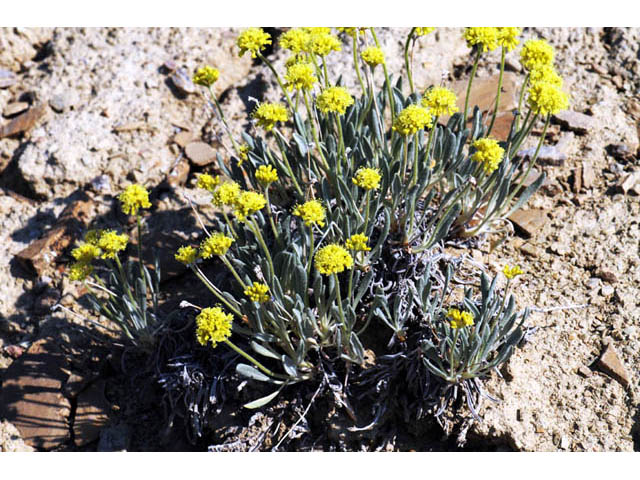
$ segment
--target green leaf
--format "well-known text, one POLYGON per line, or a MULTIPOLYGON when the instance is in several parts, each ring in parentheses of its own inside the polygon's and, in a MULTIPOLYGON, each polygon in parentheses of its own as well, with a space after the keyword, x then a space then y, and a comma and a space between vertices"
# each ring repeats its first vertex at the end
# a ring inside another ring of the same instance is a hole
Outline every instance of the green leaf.
POLYGON ((281 392, 282 388, 281 388, 268 395, 255 400, 244 405, 243 404, 244 408, 251 409, 255 409, 263 406, 267 404, 273 400, 281 392))

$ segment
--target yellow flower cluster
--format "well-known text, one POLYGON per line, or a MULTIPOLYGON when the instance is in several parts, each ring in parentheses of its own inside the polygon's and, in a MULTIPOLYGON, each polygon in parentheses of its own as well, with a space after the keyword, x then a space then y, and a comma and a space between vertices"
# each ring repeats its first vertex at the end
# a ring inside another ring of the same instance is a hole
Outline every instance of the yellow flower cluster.
POLYGON ((549 114, 555 114, 568 108, 569 104, 568 95, 557 86, 550 83, 542 82, 532 84, 528 91, 528 103, 534 113, 545 116, 549 114))
POLYGON ((511 267, 507 264, 506 263, 503 269, 503 273, 507 279, 511 280, 512 279, 519 275, 523 274, 524 273, 522 269, 517 265, 511 267))
POLYGON ((296 206, 293 211, 293 215, 301 217, 307 227, 315 224, 321 227, 325 225, 324 221, 326 217, 325 209, 319 200, 310 200, 301 205, 296 206))
POLYGON ((427 91, 421 103, 423 107, 428 108, 430 113, 436 116, 446 115, 450 115, 458 111, 456 94, 450 89, 443 87, 434 87, 427 91))
POLYGON ((100 253, 100 249, 95 245, 90 243, 85 243, 72 250, 71 254, 77 262, 87 264, 91 262, 95 259, 99 257, 100 253))
POLYGON ((142 185, 134 184, 127 187, 124 192, 119 195, 118 198, 122 204, 121 208, 125 214, 136 215, 140 208, 147 208, 151 207, 149 200, 149 193, 142 185))
POLYGON ((264 186, 266 186, 274 182, 278 181, 279 178, 276 170, 270 165, 261 165, 257 170, 255 176, 258 181, 264 186))
POLYGON ((198 176, 196 187, 208 190, 208 191, 213 192, 220 184, 220 177, 216 175, 215 177, 208 174, 202 174, 198 176))
POLYGON ((345 248, 337 244, 330 244, 318 250, 315 256, 315 267, 321 274, 328 275, 342 272, 346 269, 351 269, 354 262, 352 257, 345 248))
POLYGON ((541 83, 547 83, 555 86, 561 88, 563 84, 563 80, 553 67, 554 66, 548 65, 544 65, 534 69, 530 71, 530 79, 532 84, 541 83))
POLYGON ((451 327, 455 329, 474 325, 474 319, 473 315, 469 312, 465 311, 461 311, 456 308, 449 308, 447 314, 451 327))
POLYGON ((417 37, 424 36, 434 31, 436 27, 415 27, 414 34, 417 37))
POLYGON ((69 270, 69 279, 72 281, 81 281, 87 278, 93 271, 93 266, 88 263, 77 262, 72 264, 69 270))
POLYGON ((521 33, 521 29, 518 27, 498 27, 498 44, 506 49, 506 51, 512 51, 519 43, 518 37, 521 33))
POLYGON ((181 246, 178 250, 174 257, 177 261, 187 265, 193 264, 197 258, 197 251, 194 247, 190 246, 181 246))
POLYGON ((238 147, 238 155, 239 159, 237 163, 238 166, 241 166, 244 161, 248 160, 248 153, 250 149, 250 147, 246 142, 238 147))
POLYGON ((352 180, 353 184, 354 184, 366 190, 371 190, 379 188, 380 184, 381 176, 378 170, 370 168, 362 167, 357 170, 355 175, 352 180))
POLYGON ((210 66, 205 66, 198 69, 195 73, 193 77, 193 81, 194 83, 202 86, 209 87, 215 83, 219 77, 219 70, 210 66))
POLYGON ((324 57, 333 51, 340 51, 342 46, 338 38, 330 33, 326 32, 314 32, 316 33, 311 33, 307 48, 308 52, 324 57))
POLYGON ((244 291, 245 296, 249 297, 252 301, 262 303, 269 301, 270 297, 268 293, 269 290, 267 285, 257 282, 253 282, 252 286, 247 286, 244 291))
POLYGON ((372 67, 385 63, 385 57, 383 52, 380 48, 371 46, 364 49, 361 54, 363 61, 372 67))
POLYGON ((235 202, 234 213, 237 219, 242 222, 249 216, 264 208, 266 204, 266 200, 263 194, 252 191, 243 191, 235 202))
POLYGON ((216 232, 203 241, 200 247, 200 256, 205 259, 211 258, 214 254, 220 256, 225 255, 234 241, 234 239, 219 232, 216 232))
POLYGON ((276 122, 286 122, 288 119, 288 113, 284 105, 277 103, 262 103, 252 112, 252 117, 257 120, 257 125, 269 131, 275 126, 276 122))
POLYGON ((211 347, 215 348, 218 342, 222 342, 228 339, 231 335, 231 327, 233 319, 233 314, 227 314, 219 307, 205 308, 196 316, 196 335, 197 341, 204 346, 209 342, 213 343, 211 347))
POLYGON ((409 105, 397 115, 392 127, 393 130, 404 136, 409 136, 425 128, 431 128, 432 124, 432 116, 426 108, 416 105, 409 105))
POLYGON ((240 195, 240 185, 232 181, 223 183, 216 188, 213 194, 212 203, 219 207, 226 206, 230 206, 234 205, 240 195))
POLYGON ((348 250, 359 251, 369 251, 372 249, 366 243, 370 240, 366 235, 362 234, 355 234, 348 238, 345 244, 348 250))
POLYGON ((354 104, 354 99, 344 87, 333 86, 325 89, 320 93, 316 99, 316 106, 324 113, 333 112, 343 114, 346 112, 346 108, 354 104))
POLYGON ((97 245, 100 249, 102 251, 101 258, 106 259, 111 258, 115 258, 118 252, 125 250, 128 242, 128 236, 125 234, 118 234, 113 230, 109 230, 104 232, 103 232, 98 240, 97 245))
POLYGON ((485 52, 495 50, 498 45, 498 29, 495 27, 466 27, 464 33, 464 37, 469 47, 475 47, 479 48, 481 52, 485 52))
POLYGON ((521 52, 521 64, 528 70, 532 70, 540 68, 546 65, 552 65, 554 60, 554 48, 544 40, 533 40, 533 39, 525 42, 521 52))
POLYGON ((474 154, 472 155, 471 160, 481 164, 486 174, 490 174, 497 169, 501 162, 504 154, 504 150, 495 139, 487 138, 477 139, 473 144, 473 146, 476 150, 474 154))
POLYGON ((292 64, 287 67, 287 71, 285 75, 286 85, 287 89, 291 91, 295 88, 297 90, 311 90, 314 84, 318 82, 317 78, 314 74, 314 70, 311 64, 303 62, 298 62, 292 64))
POLYGON ((240 34, 237 39, 237 45, 240 49, 239 56, 243 56, 247 51, 251 52, 252 58, 256 58, 258 52, 264 49, 267 45, 271 44, 271 36, 262 29, 260 28, 249 28, 240 34))
POLYGON ((299 28, 293 28, 279 36, 279 42, 281 47, 289 50, 296 54, 306 51, 310 38, 310 34, 305 29, 299 28))

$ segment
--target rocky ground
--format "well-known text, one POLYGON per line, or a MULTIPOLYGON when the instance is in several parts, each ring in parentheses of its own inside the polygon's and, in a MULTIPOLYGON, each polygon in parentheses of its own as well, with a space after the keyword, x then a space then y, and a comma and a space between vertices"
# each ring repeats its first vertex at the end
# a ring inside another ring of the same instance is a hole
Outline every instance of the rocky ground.
MULTIPOLYGON (((0 451, 32 449, 171 449, 190 448, 179 436, 157 438, 162 425, 152 404, 157 392, 152 388, 134 408, 125 402, 136 383, 121 373, 131 359, 118 357, 99 346, 109 334, 54 306, 73 307, 81 293, 61 274, 69 259, 67 250, 87 225, 114 226, 126 220, 116 209, 115 196, 133 180, 152 188, 153 215, 146 221, 165 260, 163 272, 174 297, 194 292, 169 255, 185 239, 198 236, 198 226, 189 212, 187 197, 200 201, 193 187, 195 174, 211 165, 215 151, 225 155, 225 146, 201 96, 184 80, 199 64, 214 64, 222 73, 215 86, 234 131, 249 127, 245 116, 253 107, 252 99, 276 95, 268 69, 237 57, 233 29, 4 29, 0 30, 0 218, 0 279, 0 422, 0 451), (137 422, 128 421, 135 411, 137 422)), ((548 182, 513 221, 516 231, 501 243, 490 237, 469 253, 495 273, 507 261, 520 264, 526 273, 515 283, 520 305, 536 307, 528 322, 537 328, 501 373, 488 380, 487 389, 500 403, 484 402, 481 423, 467 418, 456 434, 467 439, 468 448, 491 448, 533 451, 631 451, 640 449, 638 394, 640 355, 640 260, 639 256, 640 172, 638 131, 640 126, 640 29, 525 29, 524 38, 545 37, 557 50, 557 65, 571 95, 571 113, 555 117, 538 169, 547 172, 548 182)), ((414 57, 416 85, 462 81, 469 69, 468 50, 457 29, 442 29, 422 39, 414 57)), ((402 67, 401 51, 407 28, 379 32, 391 72, 402 67)), ((492 85, 498 59, 496 54, 486 56, 479 68, 476 97, 483 102, 482 89, 492 85)), ((332 74, 345 73, 347 83, 356 81, 350 73, 350 47, 332 56, 332 74)), ((400 438, 390 449, 419 449, 426 444, 400 438)), ((506 64, 516 79, 521 78, 517 54, 511 53, 506 64)), ((277 50, 269 54, 278 69, 286 57, 277 50)), ((505 95, 504 110, 512 109, 513 91, 505 95)))

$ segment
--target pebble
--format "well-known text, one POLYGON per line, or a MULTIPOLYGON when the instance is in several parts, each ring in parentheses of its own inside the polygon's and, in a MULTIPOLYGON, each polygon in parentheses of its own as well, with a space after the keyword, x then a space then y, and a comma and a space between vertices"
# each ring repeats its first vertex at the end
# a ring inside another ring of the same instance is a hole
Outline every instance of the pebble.
MULTIPOLYGON (((567 155, 555 146, 542 146, 537 157, 537 162, 542 165, 559 166, 563 166, 567 158, 567 155)), ((532 147, 530 148, 518 151, 517 156, 523 159, 532 159, 538 147, 532 147)))
POLYGON ((25 111, 29 108, 29 103, 25 102, 14 102, 7 104, 3 111, 3 116, 10 117, 16 115, 25 111))
POLYGON ((64 112, 68 105, 67 97, 63 94, 57 94, 52 97, 49 101, 50 106, 55 112, 60 113, 64 112))
POLYGON ((633 193, 637 195, 640 194, 640 171, 635 171, 623 177, 623 179, 618 185, 618 189, 624 193, 633 193))
POLYGON ((606 297, 611 296, 614 292, 615 290, 613 286, 609 285, 604 285, 603 287, 602 285, 601 292, 600 290, 601 295, 606 297))
POLYGON ((12 136, 30 130, 41 117, 47 112, 43 105, 38 105, 30 109, 14 118, 9 122, 1 127, 0 128, 0 138, 12 136))
POLYGON ((193 93, 196 91, 195 85, 193 83, 186 69, 182 68, 182 67, 175 70, 169 77, 174 86, 182 93, 186 95, 193 93))
POLYGON ((586 282, 586 286, 590 289, 593 289, 598 288, 601 282, 599 278, 592 277, 586 282))
POLYGON ((595 365, 598 369, 620 383, 625 388, 629 386, 629 378, 625 368, 618 356, 612 344, 610 343, 606 345, 606 346, 601 356, 597 361, 595 365))
POLYGON ((587 189, 594 186, 596 180, 596 176, 595 172, 591 163, 586 161, 582 161, 582 167, 581 171, 582 175, 582 186, 587 189))
POLYGON ((527 210, 518 210, 509 217, 516 229, 520 233, 526 238, 531 238, 534 234, 539 232, 547 221, 546 211, 543 209, 536 209, 532 208, 527 210))
POLYGON ((183 131, 178 133, 174 136, 173 141, 181 147, 184 148, 195 139, 194 135, 192 132, 188 131, 183 131))
POLYGON ((16 75, 12 72, 8 70, 0 68, 0 88, 4 89, 10 87, 16 83, 17 79, 16 75))
POLYGON ((94 192, 101 194, 105 194, 111 192, 111 185, 109 177, 106 175, 101 175, 96 177, 90 182, 91 188, 94 192))
POLYGON ((553 117, 554 120, 562 126, 562 127, 580 134, 585 134, 593 128, 594 120, 591 116, 579 112, 568 110, 560 112, 553 117))
POLYGON ((216 157, 214 149, 206 143, 198 141, 187 144, 185 148, 185 154, 196 166, 205 166, 214 162, 216 157))
POLYGON ((612 284, 617 282, 617 277, 615 273, 612 271, 601 267, 599 268, 598 268, 596 272, 596 276, 607 282, 612 284))

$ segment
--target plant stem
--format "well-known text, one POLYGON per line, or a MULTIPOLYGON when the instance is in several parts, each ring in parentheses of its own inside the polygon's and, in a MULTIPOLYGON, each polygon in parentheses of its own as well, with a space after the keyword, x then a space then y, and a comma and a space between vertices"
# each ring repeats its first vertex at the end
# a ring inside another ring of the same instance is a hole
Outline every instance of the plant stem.
POLYGON ((530 77, 530 73, 528 72, 525 77, 521 91, 519 97, 518 105, 517 110, 516 125, 516 129, 515 127, 516 132, 517 132, 519 125, 519 121, 522 103, 523 101, 524 95, 526 88, 528 85, 530 77))
MULTIPOLYGON (((387 63, 382 63, 383 68, 385 77, 387 92, 389 99, 392 123, 395 119, 395 112, 394 99, 391 85, 386 64, 387 63)), ((376 35, 374 27, 370 27, 370 30, 374 39, 377 48, 380 48, 380 45, 376 35)))
POLYGON ((237 353, 252 363, 260 370, 264 373, 272 377, 282 379, 288 379, 288 377, 273 372, 263 365, 258 361, 250 355, 245 352, 227 339, 223 341, 232 349, 237 353))
POLYGON ((234 238, 235 239, 239 238, 238 237, 227 214, 224 209, 224 207, 222 207, 221 210, 226 223, 230 230, 234 238))
POLYGON ((501 58, 500 71, 495 105, 491 120, 486 136, 488 137, 492 131, 499 107, 499 104, 501 95, 501 91, 503 80, 504 67, 505 65, 506 48, 503 45, 502 49, 501 58))
POLYGON ((189 267, 203 283, 224 305, 240 317, 242 317, 241 313, 238 309, 234 307, 226 300, 222 294, 208 279, 204 274, 197 266, 193 265, 189 265, 189 267))
POLYGON ((417 182, 418 178, 418 166, 419 144, 419 134, 417 131, 414 135, 414 159, 413 164, 412 181, 411 179, 410 187, 414 186, 417 182))
POLYGON ((315 246, 314 240, 313 227, 312 225, 309 226, 310 242, 310 247, 308 256, 307 273, 308 277, 310 275, 311 271, 312 262, 313 258, 313 254, 315 246))
POLYGON ((325 169, 330 170, 330 167, 326 159, 322 150, 312 112, 309 102, 307 92, 303 90, 304 101, 308 116, 308 119, 312 129, 312 133, 314 142, 317 149, 323 161, 325 169))
POLYGON ((276 80, 280 87, 283 92, 289 107, 293 115, 295 111, 289 95, 277 72, 273 66, 270 61, 268 61, 259 51, 257 54, 258 58, 265 63, 275 76, 276 80))
MULTIPOLYGON (((138 251, 138 257, 140 272, 143 281, 146 282, 146 276, 144 273, 143 261, 142 252, 142 233, 141 218, 139 212, 136 212, 137 231, 138 237, 138 243, 137 247, 138 251)), ((149 286, 151 289, 152 287, 150 284, 149 286)))
POLYGON ((459 333, 459 329, 457 327, 455 330, 454 337, 450 352, 450 366, 451 370, 450 374, 451 380, 455 379, 454 371, 455 373, 454 360, 454 356, 455 348, 456 346, 459 333))
POLYGON ((342 322, 342 328, 343 334, 347 343, 345 344, 348 345, 349 339, 345 337, 347 337, 348 330, 347 329, 347 324, 342 305, 342 298, 340 290, 340 285, 338 276, 335 272, 333 275, 336 283, 336 287, 337 299, 340 315, 342 322))
POLYGON ((481 54, 481 49, 478 47, 476 47, 476 55, 468 83, 466 94, 464 110, 463 115, 463 124, 462 126, 463 130, 466 128, 467 116, 472 84, 475 76, 481 54))
POLYGON ((435 135, 435 132, 437 128, 437 124, 439 117, 440 116, 436 116, 434 119, 432 128, 430 133, 429 136, 428 142, 425 154, 425 164, 429 165, 429 168, 431 168, 431 164, 430 157, 432 143, 435 135))
POLYGON ((413 93, 415 90, 413 81, 412 76, 412 70, 411 65, 409 59, 409 49, 410 43, 413 38, 413 35, 415 31, 416 27, 413 27, 410 32, 407 38, 405 45, 404 51, 405 63, 405 67, 407 71, 407 75, 410 87, 410 93, 413 93))
POLYGON ((269 195, 269 188, 270 184, 265 187, 265 198, 267 202, 267 208, 268 216, 272 230, 274 234, 275 240, 280 243, 280 238, 274 221, 271 206, 269 195))
POLYGON ((229 270, 238 282, 243 290, 247 287, 246 286, 235 269, 227 258, 223 255, 221 255, 220 258, 225 265, 229 270))
MULTIPOLYGON (((348 161, 346 155, 346 148, 345 148, 343 132, 341 122, 340 115, 337 113, 335 113, 335 119, 337 126, 339 137, 339 150, 341 151, 343 159, 345 164, 345 168, 347 168, 348 161)), ((341 161, 338 161, 337 172, 338 176, 342 175, 341 174, 341 161)))
POLYGON ((519 193, 521 189, 523 184, 527 178, 532 169, 535 164, 541 148, 545 140, 546 134, 550 120, 551 114, 547 114, 547 116, 543 130, 539 141, 533 157, 530 161, 527 169, 518 186, 510 196, 509 199, 510 200, 515 197, 519 193))
POLYGON ((304 194, 297 181, 296 177, 293 172, 290 164, 281 138, 281 134, 277 131, 278 132, 273 134, 276 136, 277 142, 286 167, 296 190, 300 196, 300 197, 304 197, 304 194))
POLYGON ((248 219, 247 223, 254 234, 257 238, 259 243, 263 250, 267 259, 270 269, 270 282, 275 273, 272 258, 261 233, 259 228, 254 219, 248 219))
POLYGON ((224 126, 231 141, 235 153, 239 156, 239 150, 232 133, 230 129, 220 105, 214 93, 211 84, 208 88, 211 97, 219 113, 224 126))
POLYGON ((364 83, 362 79, 361 73, 358 56, 357 39, 358 31, 356 30, 353 37, 353 54, 354 64, 356 72, 357 77, 361 87, 363 95, 365 94, 365 88, 364 83))

